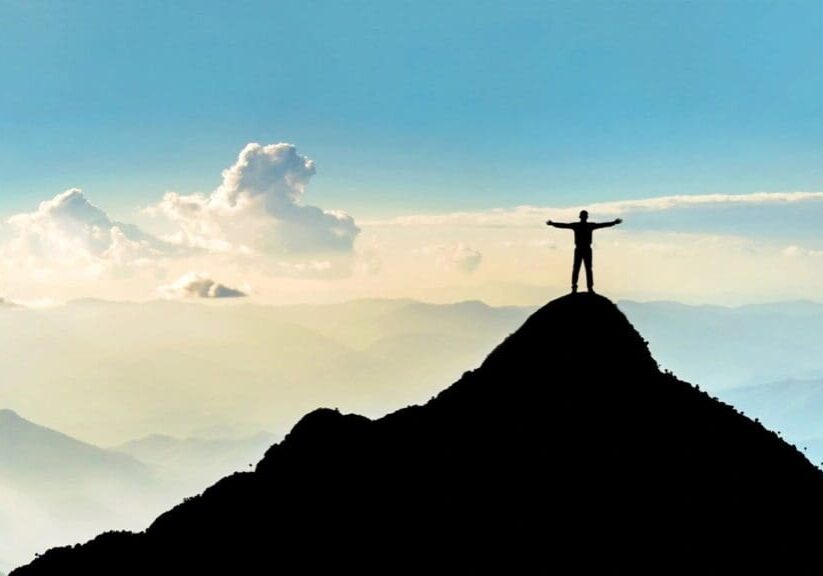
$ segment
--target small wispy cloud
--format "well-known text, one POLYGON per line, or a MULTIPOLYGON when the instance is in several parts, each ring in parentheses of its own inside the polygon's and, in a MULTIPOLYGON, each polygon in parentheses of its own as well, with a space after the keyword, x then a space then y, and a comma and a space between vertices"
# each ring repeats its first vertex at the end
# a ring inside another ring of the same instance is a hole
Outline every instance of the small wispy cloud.
POLYGON ((422 254, 434 256, 435 261, 439 268, 448 271, 456 271, 465 274, 471 274, 480 266, 483 257, 481 252, 471 248, 462 243, 456 243, 454 244, 442 244, 426 246, 418 251, 422 254))
MULTIPOLYGON (((440 226, 482 228, 532 228, 541 226, 547 217, 556 218, 576 219, 581 209, 586 209, 594 216, 607 217, 659 213, 672 213, 684 210, 706 208, 710 209, 763 207, 774 208, 788 207, 800 209, 807 208, 823 209, 823 192, 762 192, 749 194, 670 195, 644 199, 603 202, 563 207, 551 206, 521 206, 480 211, 407 215, 388 219, 364 221, 362 225, 370 227, 392 227, 396 226, 411 227, 422 226, 435 227, 440 226)), ((661 221, 661 226, 665 227, 666 221, 661 221)))

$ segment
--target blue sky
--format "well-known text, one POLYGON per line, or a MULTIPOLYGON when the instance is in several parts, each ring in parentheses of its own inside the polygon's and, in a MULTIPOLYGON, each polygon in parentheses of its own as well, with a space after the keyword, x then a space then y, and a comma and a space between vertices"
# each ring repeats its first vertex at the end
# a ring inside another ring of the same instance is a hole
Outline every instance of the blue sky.
POLYGON ((795 298, 819 299, 823 287, 823 102, 823 4, 809 2, 721 1, 702 2, 390 1, 86 1, 0 0, 0 296, 20 302, 92 297, 145 300, 168 294, 198 294, 198 286, 222 286, 268 303, 362 297, 410 297, 439 300, 479 298, 498 303, 522 303, 567 290, 571 239, 543 226, 545 218, 572 219, 585 206, 596 220, 623 216, 625 224, 600 236, 598 277, 614 296, 732 303, 795 298))
POLYGON ((153 201, 165 191, 210 191, 245 143, 288 141, 319 164, 311 196, 362 217, 417 211, 475 209, 522 204, 562 205, 679 193, 778 191, 823 189, 823 71, 818 64, 823 41, 823 6, 798 2, 460 2, 293 1, 277 2, 59 2, 3 0, 0 4, 4 32, 0 39, 0 214, 19 212, 71 186, 82 187, 88 195, 118 214, 153 201))

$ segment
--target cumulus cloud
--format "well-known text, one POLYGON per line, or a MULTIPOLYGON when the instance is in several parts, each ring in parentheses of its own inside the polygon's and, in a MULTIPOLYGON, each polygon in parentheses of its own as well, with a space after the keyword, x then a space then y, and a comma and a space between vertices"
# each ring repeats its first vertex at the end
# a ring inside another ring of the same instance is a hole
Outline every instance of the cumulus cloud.
POLYGON ((467 275, 472 273, 480 266, 482 259, 482 254, 478 251, 471 248, 462 243, 444 244, 426 246, 420 252, 427 255, 434 255, 437 265, 442 269, 449 271, 456 271, 467 275))
POLYGON ((170 285, 160 287, 159 291, 166 296, 176 298, 218 299, 237 298, 247 297, 246 293, 240 290, 226 286, 215 281, 206 274, 194 273, 190 273, 185 275, 170 285))
POLYGON ((65 266, 116 264, 123 266, 148 264, 151 259, 174 250, 171 246, 143 232, 136 226, 112 220, 105 212, 88 201, 80 189, 70 189, 40 204, 37 210, 13 216, 8 221, 13 236, 3 252, 5 257, 19 264, 41 267, 55 264, 65 266))
POLYGON ((222 173, 222 184, 210 194, 181 195, 173 192, 166 194, 162 201, 147 210, 151 214, 164 216, 179 226, 179 231, 167 240, 183 245, 204 248, 213 252, 260 253, 278 255, 325 253, 333 252, 347 254, 352 252, 354 242, 360 231, 353 218, 344 212, 324 209, 303 203, 305 188, 316 171, 314 162, 298 153, 294 145, 283 143, 263 146, 252 142, 241 151, 236 162, 222 173))

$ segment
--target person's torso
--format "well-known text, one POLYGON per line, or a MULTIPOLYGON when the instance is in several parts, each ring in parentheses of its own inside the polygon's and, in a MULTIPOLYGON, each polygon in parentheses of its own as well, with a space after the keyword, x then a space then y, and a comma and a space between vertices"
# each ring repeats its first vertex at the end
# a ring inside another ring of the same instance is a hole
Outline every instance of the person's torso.
POLYGON ((574 231, 575 241, 575 245, 579 247, 589 247, 592 242, 592 234, 593 228, 588 222, 579 222, 571 224, 574 231))

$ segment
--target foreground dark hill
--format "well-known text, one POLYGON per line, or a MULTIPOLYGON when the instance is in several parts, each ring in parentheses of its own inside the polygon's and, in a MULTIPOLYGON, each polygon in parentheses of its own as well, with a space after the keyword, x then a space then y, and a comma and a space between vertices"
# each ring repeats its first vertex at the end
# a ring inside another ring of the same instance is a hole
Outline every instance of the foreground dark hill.
POLYGON ((505 566, 507 570, 536 572, 567 565, 576 573, 594 566, 667 571, 664 566, 694 563, 705 573, 720 565, 806 567, 815 550, 805 545, 818 537, 800 528, 820 514, 823 478, 801 454, 772 433, 686 383, 659 371, 640 336, 611 302, 600 296, 583 294, 564 297, 547 304, 488 356, 485 362, 424 406, 407 408, 375 421, 326 409, 308 414, 281 443, 271 448, 254 472, 235 474, 164 515, 143 534, 111 533, 80 547, 53 550, 13 575, 62 574, 203 574, 288 573, 353 568, 369 573, 472 572, 505 566))

